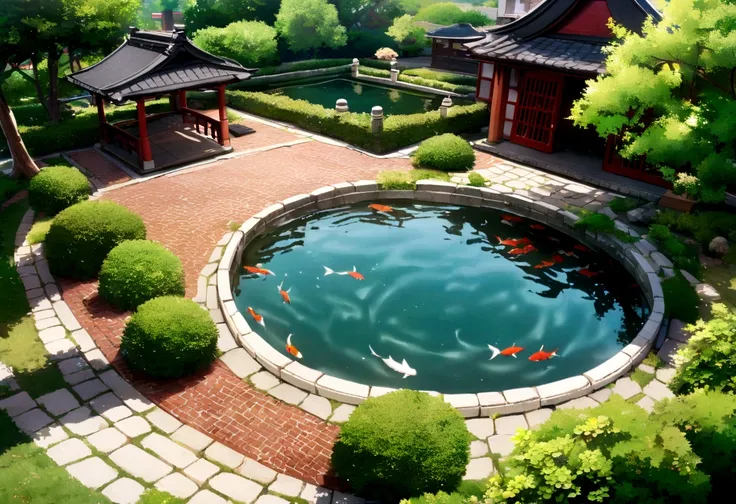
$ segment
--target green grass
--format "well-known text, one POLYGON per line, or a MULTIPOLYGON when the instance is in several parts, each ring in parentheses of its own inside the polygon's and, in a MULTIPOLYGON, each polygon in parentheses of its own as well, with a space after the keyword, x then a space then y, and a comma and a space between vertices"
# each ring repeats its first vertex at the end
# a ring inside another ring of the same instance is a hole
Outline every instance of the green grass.
POLYGON ((630 376, 633 381, 637 383, 643 388, 648 384, 654 379, 654 374, 647 373, 637 368, 630 376))
POLYGON ((25 294, 25 290, 15 268, 13 258, 15 235, 21 220, 28 208, 27 202, 23 200, 8 207, 0 212, 0 332, 3 328, 3 325, 16 323, 30 310, 25 294))
POLYGON ((486 184, 486 179, 478 173, 476 172, 472 172, 468 175, 469 185, 478 187, 482 187, 486 184))
POLYGON ((635 395, 626 400, 626 401, 630 403, 635 404, 643 398, 647 396, 643 393, 639 393, 635 395))
POLYGON ((693 286, 678 272, 675 276, 667 279, 662 282, 662 289, 664 294, 665 310, 666 315, 680 320, 687 323, 694 323, 699 317, 699 309, 700 299, 693 286))
POLYGON ((227 110, 227 118, 228 122, 230 125, 239 123, 242 119, 242 116, 230 110, 227 110))
POLYGON ((36 446, 27 435, 18 430, 14 423, 5 412, 0 411, 0 473, 0 501, 4 504, 55 504, 60 503, 87 504, 96 504, 111 503, 107 498, 89 489, 73 478, 61 467, 45 454, 44 450, 36 446))
POLYGON ((47 234, 53 221, 53 217, 45 217, 36 220, 33 225, 27 237, 27 241, 31 244, 36 244, 41 243, 44 241, 47 234))
POLYGON ((1 203, 9 199, 18 192, 27 188, 28 184, 27 180, 12 179, 5 175, 0 173, 0 203, 1 203))
POLYGON ((152 488, 143 493, 137 504, 184 504, 186 501, 173 496, 171 494, 152 488))
POLYGON ((414 169, 407 171, 390 170, 380 172, 376 179, 380 187, 387 190, 412 190, 416 189, 416 181, 426 179, 434 179, 444 181, 450 181, 450 175, 445 172, 435 170, 421 169, 414 169))
POLYGON ((656 352, 652 351, 643 359, 642 363, 653 367, 655 370, 664 367, 665 363, 661 358, 659 358, 656 352))
POLYGON ((608 206, 616 213, 623 213, 634 209, 639 206, 639 201, 635 199, 627 197, 616 197, 608 202, 608 206))
POLYGON ((50 166, 70 166, 69 162, 63 157, 61 156, 58 156, 54 157, 46 158, 42 159, 43 162, 50 166))

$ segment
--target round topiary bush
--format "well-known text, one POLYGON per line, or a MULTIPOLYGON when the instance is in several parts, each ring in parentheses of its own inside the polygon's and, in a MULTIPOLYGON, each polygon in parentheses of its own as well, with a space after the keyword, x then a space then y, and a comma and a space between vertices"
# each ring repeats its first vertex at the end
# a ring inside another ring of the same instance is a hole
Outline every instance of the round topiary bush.
POLYGON ((86 177, 76 168, 65 166, 45 167, 30 181, 28 191, 30 206, 37 212, 42 212, 48 215, 54 215, 68 207, 88 199, 90 192, 90 188, 86 177))
POLYGON ((450 134, 445 134, 430 138, 421 143, 413 156, 413 163, 415 167, 432 168, 445 171, 464 171, 472 169, 475 162, 475 153, 473 149, 467 141, 456 135, 450 134))
POLYGON ((401 390, 382 396, 368 399, 355 410, 348 421, 343 425, 332 455, 332 464, 338 476, 348 481, 352 488, 368 497, 381 499, 387 502, 396 502, 403 498, 441 491, 451 492, 459 485, 469 463, 469 444, 471 439, 461 414, 441 399, 419 391, 401 390))
POLYGON ((145 240, 128 240, 112 249, 103 263, 99 275, 99 295, 121 309, 133 309, 151 299, 162 296, 184 296, 185 292, 184 270, 178 257, 159 243, 145 240))
POLYGON ((146 239, 146 228, 141 218, 126 208, 113 202, 101 201, 79 203, 68 208, 59 213, 51 225, 45 240, 45 252, 52 273, 69 277, 85 279, 97 276, 104 259, 114 247, 126 240, 146 239))
POLYGON ((217 357, 217 347, 218 331, 208 312, 204 310, 192 300, 173 296, 165 296, 150 300, 141 305, 129 321, 124 331, 121 342, 121 350, 131 368, 142 371, 156 378, 172 378, 190 374, 212 362, 217 357))

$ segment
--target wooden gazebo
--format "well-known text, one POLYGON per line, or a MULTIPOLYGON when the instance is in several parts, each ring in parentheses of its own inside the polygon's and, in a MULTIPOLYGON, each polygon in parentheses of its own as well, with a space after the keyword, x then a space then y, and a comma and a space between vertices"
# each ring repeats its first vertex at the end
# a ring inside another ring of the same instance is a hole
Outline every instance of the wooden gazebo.
POLYGON ((489 142, 507 141, 545 152, 566 148, 604 155, 602 169, 653 183, 663 183, 658 171, 650 167, 642 160, 623 160, 616 152, 620 140, 611 136, 605 147, 594 131, 575 128, 568 118, 573 101, 581 96, 586 80, 606 73, 604 47, 614 39, 608 23, 611 18, 631 31, 640 33, 645 20, 651 18, 658 22, 662 15, 646 0, 545 0, 534 9, 514 22, 489 30, 483 39, 465 44, 476 58, 480 60, 477 85, 477 98, 490 103, 489 142))
POLYGON ((469 23, 460 23, 449 26, 444 26, 433 30, 426 33, 426 37, 432 40, 432 52, 431 67, 445 70, 475 74, 478 69, 478 62, 464 44, 485 38, 486 33, 475 28, 469 23))
POLYGON ((101 145, 105 150, 130 163, 141 173, 212 156, 231 149, 225 103, 225 88, 227 84, 248 79, 255 70, 245 68, 236 62, 210 54, 196 47, 181 31, 163 32, 148 32, 132 28, 129 37, 122 45, 100 62, 68 77, 71 82, 88 91, 96 98, 100 127, 101 145), (187 107, 186 91, 213 89, 217 91, 219 115, 217 119, 187 107), (105 102, 120 104, 134 100, 137 105, 137 119, 112 124, 106 121, 105 102), (172 111, 146 116, 146 100, 171 96, 172 111), (182 119, 174 122, 174 117, 180 115, 182 119), (151 133, 151 125, 157 130, 151 133))

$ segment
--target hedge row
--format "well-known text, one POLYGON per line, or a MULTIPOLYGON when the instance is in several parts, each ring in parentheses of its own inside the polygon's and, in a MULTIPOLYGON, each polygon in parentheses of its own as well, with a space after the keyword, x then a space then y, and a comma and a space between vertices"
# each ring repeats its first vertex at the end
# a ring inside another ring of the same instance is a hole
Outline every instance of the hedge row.
POLYGON ((477 131, 488 124, 488 114, 487 105, 480 103, 453 106, 449 111, 446 119, 441 118, 438 111, 407 115, 389 115, 384 120, 384 132, 372 135, 369 114, 346 113, 338 114, 334 109, 330 109, 302 100, 295 100, 284 96, 257 92, 234 91, 227 93, 229 106, 258 115, 290 123, 310 131, 329 136, 377 153, 386 153, 443 133, 459 133, 477 131))
MULTIPOLYGON (((398 77, 399 81, 417 85, 460 94, 467 94, 475 92, 475 86, 462 85, 414 76, 408 75, 402 72, 398 77)), ((364 75, 382 78, 390 78, 390 71, 380 69, 360 67, 359 72, 364 75)))

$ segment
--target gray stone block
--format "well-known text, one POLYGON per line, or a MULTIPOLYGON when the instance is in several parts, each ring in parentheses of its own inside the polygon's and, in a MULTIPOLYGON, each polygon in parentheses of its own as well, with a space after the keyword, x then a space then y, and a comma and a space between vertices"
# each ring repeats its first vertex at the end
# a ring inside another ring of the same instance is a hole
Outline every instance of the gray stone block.
POLYGON ((97 415, 93 415, 90 409, 85 406, 83 406, 68 413, 60 419, 61 425, 75 434, 81 436, 86 436, 108 426, 107 422, 101 417, 97 415))
POLYGON ((169 465, 138 447, 131 444, 127 444, 115 451, 110 456, 111 460, 122 469, 133 476, 149 483, 153 483, 170 473, 172 469, 169 465))
POLYGON ((220 469, 218 466, 204 459, 199 459, 195 462, 183 470, 183 473, 199 485, 203 484, 211 477, 218 473, 220 469))
POLYGON ((141 484, 134 480, 129 478, 120 478, 115 481, 103 489, 101 493, 116 504, 136 504, 143 493, 145 489, 141 484))
POLYGON ((212 443, 213 439, 206 435, 186 425, 182 425, 172 436, 172 439, 187 446, 196 452, 200 452, 212 443))
POLYGON ((169 464, 180 469, 184 468, 196 461, 197 457, 188 449, 174 442, 168 438, 156 433, 151 433, 141 441, 141 446, 153 452, 169 464))
POLYGON ((109 453, 124 445, 127 441, 127 437, 115 428, 107 428, 90 435, 86 440, 99 451, 105 453, 109 453))
POLYGON ((300 408, 324 420, 326 420, 332 413, 332 406, 328 399, 311 393, 300 405, 300 408))
POLYGON ((251 503, 257 498, 263 489, 260 485, 254 482, 237 475, 228 473, 220 473, 209 480, 209 485, 218 492, 236 501, 240 502, 251 503))
POLYGON ((465 418, 470 418, 480 416, 480 407, 478 398, 476 394, 444 394, 444 401, 448 403, 458 410, 465 418))
POLYGON ((115 427, 127 436, 133 438, 143 435, 151 431, 151 426, 143 417, 137 416, 133 416, 115 423, 115 427))
POLYGON ((69 390, 65 389, 60 389, 44 395, 38 398, 38 403, 44 406, 45 409, 54 416, 58 416, 74 409, 80 406, 79 403, 69 390))
POLYGON ((119 398, 111 392, 109 392, 90 401, 89 405, 99 414, 110 421, 115 422, 131 416, 132 412, 129 408, 125 406, 119 398))
POLYGON ((97 457, 92 457, 71 465, 66 468, 69 473, 83 484, 89 488, 96 489, 115 479, 118 475, 117 471, 108 465, 101 459, 97 457))
POLYGON ((171 434, 181 427, 183 424, 173 416, 159 408, 157 408, 146 415, 147 420, 160 430, 167 434, 171 434))
POLYGON ((244 461, 244 456, 232 449, 218 442, 215 442, 207 448, 204 453, 205 457, 226 467, 233 469, 241 465, 244 461))
POLYGON ((39 408, 35 408, 25 412, 15 417, 14 420, 19 429, 30 435, 52 423, 54 420, 39 408))
POLYGON ((602 387, 612 382, 629 370, 631 366, 631 358, 623 352, 619 352, 607 361, 592 369, 583 374, 590 381, 593 388, 597 388, 602 387))
POLYGON ((155 485, 157 489, 163 492, 167 492, 177 498, 184 499, 189 497, 199 490, 198 485, 180 473, 172 473, 158 481, 155 485))
POLYGON ((495 433, 494 422, 491 418, 473 418, 465 420, 466 426, 469 432, 476 437, 480 439, 485 439, 495 433))
POLYGON ((575 398, 584 396, 592 390, 592 386, 586 377, 579 375, 576 376, 541 385, 536 387, 540 400, 541 406, 557 404, 575 398))
POLYGON ((495 472, 492 459, 488 457, 471 459, 466 469, 466 472, 463 478, 465 480, 483 480, 488 478, 495 472))
POLYGON ((512 415, 500 417, 495 420, 495 430, 497 434, 507 434, 511 435, 515 434, 518 429, 527 429, 528 425, 525 416, 520 414, 512 415))
POLYGON ((283 474, 278 474, 276 479, 269 487, 269 491, 291 497, 298 497, 302 489, 303 482, 293 477, 283 474))
POLYGON ((59 465, 62 466, 86 457, 92 454, 91 450, 80 440, 76 438, 72 438, 58 444, 47 450, 47 455, 59 465))

